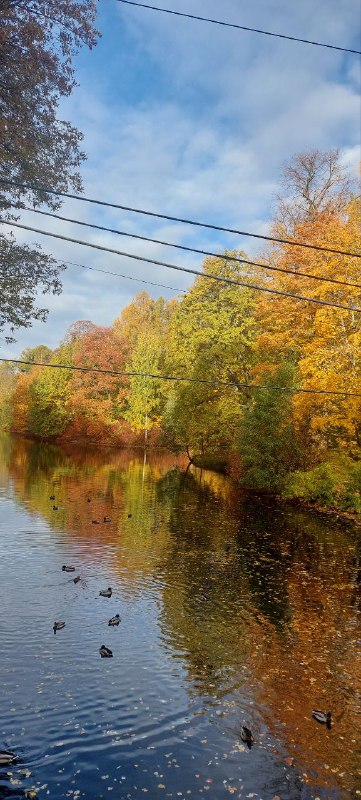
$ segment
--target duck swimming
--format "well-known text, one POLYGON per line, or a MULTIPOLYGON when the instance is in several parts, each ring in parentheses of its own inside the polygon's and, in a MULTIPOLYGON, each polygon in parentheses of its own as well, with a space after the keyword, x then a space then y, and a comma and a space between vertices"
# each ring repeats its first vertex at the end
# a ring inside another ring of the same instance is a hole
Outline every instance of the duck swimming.
POLYGON ((121 615, 117 614, 115 616, 111 618, 108 622, 108 626, 115 626, 119 625, 120 621, 120 616, 121 615))
POLYGON ((56 499, 55 496, 56 495, 51 495, 49 499, 53 501, 56 499))
POLYGON ((51 510, 56 511, 58 510, 58 506, 54 505, 53 506, 53 509, 51 510))
POLYGON ((112 588, 110 587, 109 586, 107 590, 103 590, 99 592, 99 594, 100 596, 110 598, 112 595, 112 588))
POLYGON ((92 524, 100 524, 98 520, 92 520, 92 524))
POLYGON ((109 522, 111 522, 111 518, 108 516, 104 516, 103 521, 104 523, 109 522))
POLYGON ((6 766, 11 764, 16 760, 17 756, 13 752, 3 750, 5 751, 0 751, 0 766, 6 766))
POLYGON ((331 727, 331 722, 332 716, 330 711, 326 712, 324 712, 317 710, 312 710, 312 716, 315 720, 321 724, 325 724, 329 730, 331 727))
POLYGON ((73 579, 73 581, 75 584, 79 582, 81 579, 79 575, 77 576, 73 579))
POLYGON ((53 626, 54 634, 56 634, 56 631, 60 630, 64 628, 66 623, 63 621, 55 621, 53 626))
POLYGON ((73 566, 67 565, 63 565, 62 567, 62 571, 67 572, 73 572, 75 571, 75 567, 73 566))
POLYGON ((109 648, 104 645, 102 645, 99 650, 99 652, 102 658, 108 658, 113 657, 113 653, 112 652, 109 648))
POLYGON ((254 739, 252 733, 250 729, 244 725, 243 725, 241 729, 240 736, 241 740, 247 744, 249 748, 251 748, 253 743, 254 743, 254 739))

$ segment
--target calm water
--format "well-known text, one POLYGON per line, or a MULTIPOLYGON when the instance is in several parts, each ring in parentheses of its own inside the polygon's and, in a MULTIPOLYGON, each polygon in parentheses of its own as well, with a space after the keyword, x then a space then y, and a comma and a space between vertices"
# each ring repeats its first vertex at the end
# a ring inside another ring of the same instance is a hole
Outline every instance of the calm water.
POLYGON ((65 449, 4 438, 0 455, 1 689, 0 747, 12 748, 19 756, 19 764, 0 772, 0 797, 23 798, 26 790, 35 788, 39 798, 114 798, 118 800, 178 798, 252 798, 256 800, 361 797, 361 530, 337 520, 270 506, 251 506, 228 480, 213 473, 187 470, 168 453, 150 454, 145 464, 142 453, 65 449), (332 711, 334 723, 330 731, 310 718, 314 707, 332 711), (256 744, 249 750, 239 737, 243 722, 252 730, 256 744), (77 584, 61 569, 62 564, 73 564, 82 580, 77 584), (113 659, 100 659, 99 648, 103 643, 113 650, 113 659), (66 620, 66 628, 53 635, 53 620, 66 620), (113 630, 106 622, 118 612, 122 623, 113 630), (112 599, 99 598, 99 591, 111 585, 112 599), (51 494, 56 495, 57 512, 52 510, 51 494))

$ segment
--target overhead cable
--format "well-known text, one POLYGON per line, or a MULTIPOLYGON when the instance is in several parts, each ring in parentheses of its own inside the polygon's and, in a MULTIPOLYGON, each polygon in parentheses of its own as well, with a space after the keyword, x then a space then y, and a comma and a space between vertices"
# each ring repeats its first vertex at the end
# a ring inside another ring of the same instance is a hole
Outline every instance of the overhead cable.
POLYGON ((143 3, 137 2, 134 0, 116 0, 119 2, 128 5, 165 13, 171 15, 214 24, 244 31, 251 32, 292 41, 335 50, 345 52, 361 55, 361 51, 351 49, 326 43, 306 39, 289 35, 282 34, 232 23, 192 14, 159 7, 143 3))
POLYGON ((94 367, 83 367, 70 365, 46 363, 0 357, 0 361, 10 363, 59 369, 89 373, 95 373, 128 377, 145 377, 173 382, 188 382, 192 383, 219 386, 261 390, 280 391, 288 391, 292 393, 299 393, 342 396, 349 397, 361 397, 361 393, 348 392, 344 392, 340 390, 333 390, 311 389, 280 386, 272 386, 256 384, 251 384, 235 381, 222 381, 213 379, 199 378, 193 378, 185 376, 172 376, 153 373, 133 371, 107 370, 94 367))
POLYGON ((302 277, 319 281, 357 288, 361 288, 361 284, 341 280, 334 278, 325 277, 303 272, 298 270, 287 269, 252 261, 247 259, 220 253, 214 252, 173 243, 111 228, 59 215, 54 213, 31 208, 26 206, 23 209, 31 212, 90 228, 103 231, 122 236, 165 246, 185 251, 222 259, 223 260, 242 264, 287 274, 297 278, 302 277))
POLYGON ((361 309, 354 307, 288 292, 259 286, 206 272, 201 272, 192 268, 175 265, 157 260, 96 244, 39 229, 18 223, 1 220, 2 224, 36 233, 72 243, 77 244, 121 256, 170 269, 195 275, 202 278, 213 280, 254 290, 291 298, 305 302, 309 302, 328 307, 336 308, 354 313, 361 313, 361 309))
POLYGON ((126 211, 169 221, 177 222, 207 229, 224 232, 287 245, 354 257, 361 258, 361 252, 346 251, 320 245, 315 245, 290 239, 278 238, 220 226, 216 225, 154 212, 146 210, 100 200, 80 195, 62 192, 39 186, 17 182, 0 178, 0 184, 9 185, 27 190, 59 196, 82 201, 97 205, 126 211))
POLYGON ((87 270, 101 273, 124 279, 157 287, 162 288, 180 293, 186 293, 186 291, 179 288, 177 288, 151 281, 115 272, 77 263, 78 262, 67 261, 61 258, 61 262, 65 264, 81 268, 87 270))

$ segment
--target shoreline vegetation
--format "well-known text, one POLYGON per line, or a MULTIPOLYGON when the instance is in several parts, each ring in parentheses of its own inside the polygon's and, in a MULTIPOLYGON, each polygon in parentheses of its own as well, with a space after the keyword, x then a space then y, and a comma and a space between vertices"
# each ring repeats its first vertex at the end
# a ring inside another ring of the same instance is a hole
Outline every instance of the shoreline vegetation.
MULTIPOLYGON (((312 511, 322 515, 332 516, 338 519, 343 519, 351 521, 357 525, 361 525, 361 518, 359 509, 343 507, 341 502, 337 503, 337 498, 323 496, 317 486, 314 491, 313 497, 306 498, 295 494, 291 495, 288 491, 278 493, 267 489, 255 489, 242 483, 235 471, 224 457, 210 457, 197 455, 191 456, 184 451, 176 455, 183 456, 187 464, 186 469, 192 466, 197 469, 219 473, 228 477, 248 496, 254 501, 262 503, 270 500, 274 503, 312 511)), ((43 438, 24 432, 9 430, 9 434, 14 437, 37 443, 60 446, 78 446, 84 449, 89 448, 119 450, 137 450, 151 452, 169 452, 169 448, 159 443, 152 444, 148 443, 146 447, 143 443, 122 444, 118 443, 103 443, 99 441, 92 441, 84 438, 75 440, 50 437, 43 438)), ((303 478, 308 478, 305 473, 301 474, 303 478)))
POLYGON ((275 212, 270 233, 278 239, 252 262, 243 251, 229 250, 204 258, 203 269, 186 291, 171 299, 153 298, 145 291, 139 293, 109 326, 99 326, 86 319, 73 323, 56 349, 42 345, 24 350, 20 358, 24 363, 0 365, 0 427, 45 441, 93 443, 119 447, 161 447, 186 456, 193 465, 225 472, 250 493, 267 495, 353 516, 361 513, 361 288, 359 259, 352 254, 361 254, 360 198, 353 195, 336 151, 313 151, 296 156, 283 174, 286 191, 275 212), (292 247, 292 240, 307 243, 307 247, 292 247))

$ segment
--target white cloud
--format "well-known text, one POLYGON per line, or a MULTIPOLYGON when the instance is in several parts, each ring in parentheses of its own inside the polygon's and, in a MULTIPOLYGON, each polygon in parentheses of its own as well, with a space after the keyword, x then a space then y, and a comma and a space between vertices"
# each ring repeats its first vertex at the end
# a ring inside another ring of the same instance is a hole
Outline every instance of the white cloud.
MULTIPOLYGON (((85 194, 99 199, 256 232, 265 233, 281 164, 296 152, 311 147, 340 147, 344 163, 355 169, 358 160, 359 118, 355 56, 195 22, 113 3, 104 10, 107 26, 100 46, 80 60, 80 87, 62 108, 62 113, 85 132, 84 147, 89 157, 83 168, 85 194)), ((207 0, 207 15, 232 22, 352 47, 358 23, 356 6, 344 0, 318 0, 316 14, 313 0, 290 4, 284 0, 263 0, 240 7, 231 0, 207 0)), ((99 324, 110 324, 120 310, 144 285, 70 267, 64 275, 64 291, 61 297, 41 296, 51 310, 46 326, 40 323, 18 336, 18 344, 10 348, 12 355, 26 345, 46 342, 55 346, 73 320, 87 317, 99 324)), ((254 255, 258 246, 251 240, 74 201, 64 201, 63 215, 205 249, 239 246, 254 255)), ((183 289, 191 282, 190 276, 68 243, 37 237, 56 256, 90 266, 118 271, 183 289)), ((178 264, 200 265, 201 257, 28 214, 23 216, 37 227, 178 264)), ((173 1, 172 7, 195 14, 206 14, 202 0, 173 1)), ((36 234, 16 234, 25 241, 36 241, 36 234)), ((158 290, 147 287, 155 297, 158 290)))

